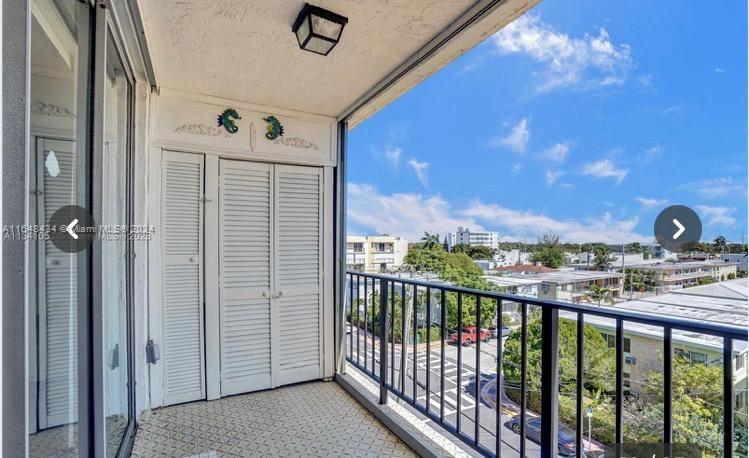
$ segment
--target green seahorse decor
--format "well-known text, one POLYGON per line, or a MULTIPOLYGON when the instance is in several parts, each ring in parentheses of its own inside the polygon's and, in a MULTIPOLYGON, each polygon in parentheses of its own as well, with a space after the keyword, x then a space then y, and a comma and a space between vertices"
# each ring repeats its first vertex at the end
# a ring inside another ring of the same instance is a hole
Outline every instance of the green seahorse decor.
POLYGON ((235 121, 241 118, 235 109, 231 108, 226 108, 218 117, 218 125, 219 127, 223 126, 229 133, 233 134, 238 132, 239 128, 236 124, 235 121))
POLYGON ((275 140, 275 139, 284 135, 284 129, 282 125, 278 119, 274 116, 269 116, 262 119, 268 123, 267 129, 266 138, 270 140, 275 140))

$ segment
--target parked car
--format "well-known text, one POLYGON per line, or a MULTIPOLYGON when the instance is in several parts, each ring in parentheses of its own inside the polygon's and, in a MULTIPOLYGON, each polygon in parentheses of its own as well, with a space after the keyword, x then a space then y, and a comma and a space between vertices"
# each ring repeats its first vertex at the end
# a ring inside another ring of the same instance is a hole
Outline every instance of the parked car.
MULTIPOLYGON (((561 456, 575 456, 575 442, 576 440, 574 431, 560 423, 558 426, 558 454, 561 456)), ((541 440, 541 417, 526 416, 526 437, 531 440, 540 444, 541 440)), ((596 456, 597 453, 604 450, 600 447, 585 440, 583 443, 585 456, 596 456)), ((517 434, 520 434, 520 415, 516 415, 504 424, 517 434)))
POLYGON ((490 327, 489 329, 491 333, 491 337, 494 338, 500 337, 499 336, 501 332, 501 337, 505 337, 509 335, 512 331, 513 330, 506 326, 502 326, 501 328, 494 327, 490 327))
MULTIPOLYGON (((479 387, 480 397, 485 385, 495 379, 495 374, 489 374, 481 373, 480 376, 479 387)), ((468 394, 472 396, 475 394, 476 384, 476 376, 472 375, 464 386, 464 391, 468 394)))
MULTIPOLYGON (((460 345, 467 346, 480 340, 487 342, 491 339, 491 335, 490 331, 486 329, 482 329, 478 330, 475 326, 467 326, 462 328, 461 340, 460 345)), ((458 342, 458 332, 455 332, 450 335, 450 342, 457 344, 458 342)))

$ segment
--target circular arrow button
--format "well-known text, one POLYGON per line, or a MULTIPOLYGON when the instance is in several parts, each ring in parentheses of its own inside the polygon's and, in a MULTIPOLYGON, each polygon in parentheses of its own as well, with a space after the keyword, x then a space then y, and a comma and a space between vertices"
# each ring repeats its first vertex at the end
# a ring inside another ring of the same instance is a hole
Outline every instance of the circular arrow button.
POLYGON ((681 205, 674 205, 668 207, 660 212, 655 221, 654 228, 654 235, 659 244, 665 249, 672 252, 680 252, 688 250, 691 244, 699 241, 702 234, 702 225, 699 216, 691 208, 681 205))
POLYGON ((91 214, 83 208, 78 206, 71 205, 62 207, 53 214, 48 223, 50 227, 49 237, 53 244, 59 249, 68 253, 75 253, 86 249, 93 241, 97 235, 97 227, 91 214))

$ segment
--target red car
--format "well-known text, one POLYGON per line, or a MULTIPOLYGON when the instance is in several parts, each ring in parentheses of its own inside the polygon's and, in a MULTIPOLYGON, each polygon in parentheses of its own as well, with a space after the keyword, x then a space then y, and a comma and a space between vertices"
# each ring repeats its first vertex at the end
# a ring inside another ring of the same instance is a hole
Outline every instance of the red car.
MULTIPOLYGON (((474 326, 467 326, 462 328, 461 339, 461 345, 467 346, 479 340, 486 342, 490 341, 491 335, 490 330, 482 329, 477 333, 477 328, 474 326)), ((456 332, 450 335, 450 340, 454 343, 458 344, 458 333, 456 332)))

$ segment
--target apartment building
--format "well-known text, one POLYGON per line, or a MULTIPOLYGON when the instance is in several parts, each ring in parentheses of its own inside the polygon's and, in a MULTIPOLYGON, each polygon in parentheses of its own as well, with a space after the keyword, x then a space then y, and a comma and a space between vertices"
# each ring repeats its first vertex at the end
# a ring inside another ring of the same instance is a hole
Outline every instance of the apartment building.
POLYGON ((533 278, 541 282, 538 292, 538 297, 543 299, 558 300, 576 303, 591 302, 590 291, 593 285, 609 290, 613 299, 619 298, 623 295, 624 274, 613 272, 589 271, 557 271, 534 274, 533 278))
POLYGON ((734 253, 732 254, 721 254, 720 260, 724 262, 737 263, 737 270, 740 271, 747 272, 748 268, 748 253, 734 253))
MULTIPOLYGON (((644 313, 654 313, 660 316, 686 318, 709 323, 720 323, 743 326, 749 323, 746 311, 748 285, 745 279, 739 279, 678 290, 677 292, 617 303, 615 307, 622 310, 644 313)), ((633 392, 638 393, 646 381, 649 373, 663 371, 663 327, 628 322, 624 329, 624 385, 633 392)), ((672 333, 672 344, 675 355, 686 359, 692 364, 719 364, 723 355, 723 343, 721 338, 696 332, 681 331, 672 333)), ((737 342, 733 347, 734 369, 734 391, 737 409, 746 412, 746 373, 747 347, 745 342, 737 342)), ((616 330, 614 322, 609 319, 592 316, 585 319, 586 324, 594 325, 614 348, 616 330)))
POLYGON ((728 279, 731 274, 736 275, 737 271, 738 263, 718 261, 696 261, 694 262, 662 263, 636 266, 639 270, 646 271, 655 272, 657 276, 656 285, 662 290, 666 291, 700 284, 700 281, 720 281, 728 279))
POLYGON ((499 246, 499 235, 497 232, 481 231, 472 231, 467 227, 458 227, 458 231, 448 234, 448 246, 451 251, 455 245, 462 244, 473 246, 486 246, 496 250, 499 246))
POLYGON ((403 260, 408 250, 408 241, 400 237, 385 235, 379 235, 377 236, 347 236, 347 268, 367 272, 382 272, 391 271, 398 268, 403 264, 403 260))

